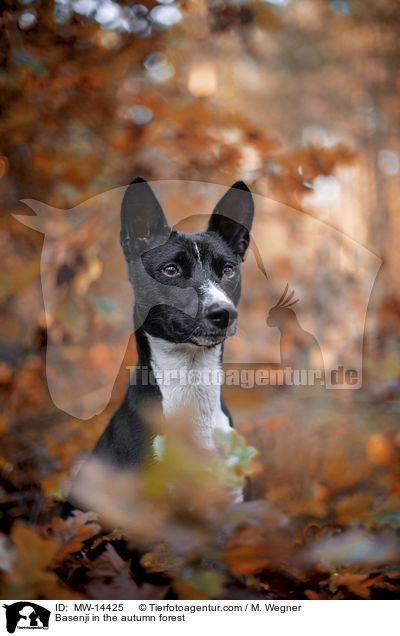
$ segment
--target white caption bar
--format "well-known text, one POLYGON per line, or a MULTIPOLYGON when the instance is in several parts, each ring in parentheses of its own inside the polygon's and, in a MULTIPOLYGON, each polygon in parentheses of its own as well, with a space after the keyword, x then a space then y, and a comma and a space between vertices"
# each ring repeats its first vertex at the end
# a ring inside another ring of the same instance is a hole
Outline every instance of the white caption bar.
POLYGON ((400 605, 398 601, 351 601, 280 601, 260 600, 236 601, 232 600, 206 601, 56 601, 11 601, 5 601, 1 610, 0 625, 2 634, 10 633, 19 636, 28 636, 29 632, 42 632, 48 636, 52 634, 71 634, 72 628, 74 636, 101 636, 112 633, 125 634, 138 633, 152 635, 159 634, 175 636, 188 630, 227 630, 227 634, 244 634, 248 629, 261 634, 284 634, 337 636, 338 630, 346 634, 361 633, 365 636, 374 636, 387 626, 397 624, 397 617, 400 605))

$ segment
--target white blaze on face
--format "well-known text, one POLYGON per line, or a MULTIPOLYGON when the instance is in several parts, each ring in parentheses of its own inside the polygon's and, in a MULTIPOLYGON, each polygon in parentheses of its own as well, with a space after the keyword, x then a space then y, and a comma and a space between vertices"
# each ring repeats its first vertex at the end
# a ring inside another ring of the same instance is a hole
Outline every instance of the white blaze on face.
POLYGON ((198 246, 196 242, 194 242, 194 248, 197 260, 201 265, 201 259, 199 250, 198 246))
POLYGON ((223 290, 218 287, 219 286, 209 280, 205 285, 202 286, 202 291, 204 294, 205 301, 205 305, 208 306, 220 303, 224 305, 229 304, 233 306, 231 299, 227 296, 223 290))

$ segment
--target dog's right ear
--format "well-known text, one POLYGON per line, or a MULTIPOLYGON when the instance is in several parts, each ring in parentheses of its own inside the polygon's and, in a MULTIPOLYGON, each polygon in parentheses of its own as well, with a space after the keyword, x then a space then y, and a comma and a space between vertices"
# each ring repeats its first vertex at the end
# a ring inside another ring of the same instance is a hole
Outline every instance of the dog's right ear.
POLYGON ((254 204, 250 189, 241 181, 237 181, 232 186, 217 203, 210 218, 207 230, 218 233, 243 260, 246 251, 250 242, 250 232, 252 225, 254 214, 254 204))
POLYGON ((124 195, 121 208, 121 229, 120 238, 125 257, 129 261, 150 249, 166 242, 170 235, 171 231, 161 206, 147 182, 142 177, 136 177, 127 188, 124 195))

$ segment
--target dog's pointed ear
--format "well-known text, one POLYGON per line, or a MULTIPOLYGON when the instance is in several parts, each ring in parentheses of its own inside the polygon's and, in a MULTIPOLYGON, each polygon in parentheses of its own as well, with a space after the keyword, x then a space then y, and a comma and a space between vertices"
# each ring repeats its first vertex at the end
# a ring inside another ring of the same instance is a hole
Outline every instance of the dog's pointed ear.
POLYGON ((136 177, 126 189, 121 206, 121 229, 120 238, 125 257, 128 261, 150 249, 166 242, 170 235, 171 231, 161 206, 148 183, 142 177, 136 177))
POLYGON ((236 253, 243 259, 250 241, 250 232, 254 215, 254 205, 253 198, 249 189, 242 181, 238 181, 229 189, 216 205, 209 222, 207 231, 217 232, 230 246, 233 250, 236 253))

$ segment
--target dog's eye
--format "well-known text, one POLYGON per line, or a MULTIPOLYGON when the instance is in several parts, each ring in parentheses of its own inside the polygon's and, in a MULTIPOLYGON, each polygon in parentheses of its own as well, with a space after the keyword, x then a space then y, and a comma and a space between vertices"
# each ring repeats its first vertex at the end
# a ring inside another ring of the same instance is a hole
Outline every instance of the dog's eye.
POLYGON ((223 275, 227 277, 227 278, 231 278, 234 276, 235 272, 234 268, 230 265, 225 265, 223 269, 223 275))
POLYGON ((176 264, 167 264, 162 270, 162 271, 166 276, 170 277, 174 277, 178 275, 179 274, 179 270, 176 264))

